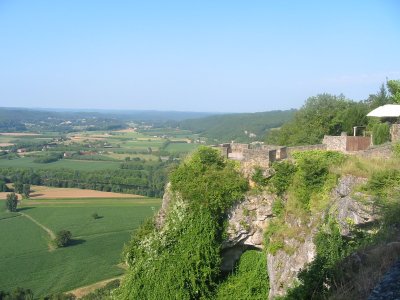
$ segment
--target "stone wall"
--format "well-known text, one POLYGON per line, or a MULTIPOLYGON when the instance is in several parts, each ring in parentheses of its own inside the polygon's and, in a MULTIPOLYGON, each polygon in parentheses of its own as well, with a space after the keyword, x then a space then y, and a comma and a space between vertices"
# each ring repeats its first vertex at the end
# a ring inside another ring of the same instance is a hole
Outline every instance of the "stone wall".
POLYGON ((271 145, 249 144, 242 144, 232 143, 230 144, 222 144, 215 146, 221 153, 225 157, 229 159, 241 161, 241 169, 244 175, 249 178, 252 176, 255 167, 261 167, 265 172, 266 176, 272 162, 283 159, 287 158, 287 148, 285 147, 271 145))
POLYGON ((326 150, 341 151, 341 152, 356 151, 365 150, 369 148, 371 144, 371 137, 340 135, 342 136, 331 136, 325 135, 323 140, 323 144, 326 145, 326 150))
POLYGON ((392 142, 396 142, 400 141, 400 124, 392 124, 390 128, 390 132, 391 140, 392 142))
POLYGON ((329 136, 325 135, 322 143, 325 145, 326 145, 326 150, 330 150, 337 151, 345 152, 346 150, 347 136, 329 136))

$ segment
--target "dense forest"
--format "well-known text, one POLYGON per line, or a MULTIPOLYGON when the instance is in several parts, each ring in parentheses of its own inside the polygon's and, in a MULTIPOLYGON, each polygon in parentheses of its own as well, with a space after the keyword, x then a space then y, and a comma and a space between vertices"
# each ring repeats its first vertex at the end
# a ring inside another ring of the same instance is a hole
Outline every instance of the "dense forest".
POLYGON ((289 110, 285 111, 275 111, 252 113, 227 114, 211 116, 205 118, 185 120, 179 123, 180 128, 190 130, 203 136, 208 138, 210 143, 221 142, 230 142, 234 140, 236 142, 248 142, 262 139, 268 131, 269 129, 279 127, 286 122, 292 119, 295 112, 295 110, 289 110))

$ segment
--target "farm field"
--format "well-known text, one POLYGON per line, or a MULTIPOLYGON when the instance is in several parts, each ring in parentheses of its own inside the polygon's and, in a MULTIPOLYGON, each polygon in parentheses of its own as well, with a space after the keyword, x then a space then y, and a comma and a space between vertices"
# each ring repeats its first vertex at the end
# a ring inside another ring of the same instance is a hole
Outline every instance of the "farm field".
MULTIPOLYGON (((120 262, 121 254, 124 243, 128 242, 133 230, 145 219, 157 211, 161 203, 160 199, 140 197, 135 198, 75 198, 23 200, 19 208, 19 213, 0 212, 0 245, 0 263, 1 267, 0 278, 0 289, 11 290, 19 286, 32 289, 36 298, 50 293, 63 292, 123 274, 123 270, 117 266, 120 262), (28 216, 54 232, 64 229, 71 231, 74 239, 72 245, 67 247, 49 251, 49 245, 50 237, 48 233, 32 221, 28 216), (92 217, 93 212, 99 215, 98 220, 92 217)), ((4 201, 0 201, 0 206, 4 206, 4 201)))
POLYGON ((199 144, 187 143, 170 143, 166 148, 165 150, 171 153, 175 153, 190 152, 196 149, 200 146, 199 144))
POLYGON ((119 193, 107 192, 92 190, 87 190, 75 188, 58 188, 42 186, 38 186, 32 185, 31 190, 30 199, 54 199, 77 198, 81 199, 84 198, 143 198, 145 197, 138 195, 136 195, 119 193))
POLYGON ((0 159, 0 168, 5 168, 9 167, 16 168, 21 168, 44 169, 71 169, 81 171, 91 171, 108 170, 113 169, 111 170, 119 169, 120 163, 112 161, 95 161, 79 160, 65 159, 59 160, 55 162, 43 164, 44 163, 35 163, 34 158, 30 157, 23 157, 9 160, 7 159, 0 159))

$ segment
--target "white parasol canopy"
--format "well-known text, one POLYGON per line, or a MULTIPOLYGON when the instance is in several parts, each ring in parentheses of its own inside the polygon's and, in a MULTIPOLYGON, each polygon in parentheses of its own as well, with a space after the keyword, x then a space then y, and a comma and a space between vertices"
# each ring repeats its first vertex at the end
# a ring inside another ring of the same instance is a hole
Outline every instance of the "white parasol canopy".
POLYGON ((390 104, 386 104, 375 109, 369 113, 368 112, 367 116, 372 117, 399 117, 400 115, 400 105, 390 104))

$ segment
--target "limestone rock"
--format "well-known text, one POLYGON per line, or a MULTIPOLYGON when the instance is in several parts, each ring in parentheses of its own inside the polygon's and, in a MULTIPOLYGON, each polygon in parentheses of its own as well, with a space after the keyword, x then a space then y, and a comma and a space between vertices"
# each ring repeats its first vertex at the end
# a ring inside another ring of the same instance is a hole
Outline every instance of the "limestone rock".
MULTIPOLYGON (((315 259, 316 251, 316 247, 313 240, 318 230, 318 225, 325 215, 323 214, 312 216, 309 224, 303 224, 294 218, 289 217, 286 221, 289 225, 297 227, 298 235, 296 238, 288 239, 284 239, 284 244, 292 249, 289 254, 282 250, 278 250, 275 255, 269 254, 267 256, 270 285, 269 299, 273 299, 278 296, 282 296, 286 294, 288 288, 294 285, 299 272, 315 259)), ((356 193, 352 196, 352 192, 356 186, 365 183, 366 179, 349 175, 341 178, 338 183, 337 187, 331 192, 331 206, 327 213, 336 218, 342 235, 350 235, 351 224, 361 226, 373 221, 375 217, 373 212, 372 199, 365 195, 356 193)))
POLYGON ((261 249, 263 248, 263 232, 269 220, 273 215, 272 210, 272 204, 274 200, 274 196, 266 192, 262 192, 261 194, 255 195, 247 195, 244 201, 234 206, 228 214, 228 219, 229 221, 227 230, 228 236, 227 240, 225 240, 222 246, 225 249, 238 244, 242 244, 255 247, 261 249))
POLYGON ((274 200, 274 196, 266 192, 261 192, 260 194, 254 195, 247 195, 243 201, 235 206, 229 211, 228 216, 227 239, 223 242, 222 247, 223 262, 221 267, 222 271, 231 271, 235 263, 240 257, 243 252, 248 249, 263 249, 263 235, 270 218, 273 217, 272 208, 272 204, 274 200))
POLYGON ((312 262, 316 254, 316 248, 313 241, 314 236, 316 232, 314 230, 306 236, 305 240, 301 242, 296 239, 285 240, 285 244, 288 244, 296 250, 293 254, 289 254, 282 250, 278 250, 275 255, 269 254, 267 255, 269 280, 270 288, 269 295, 269 299, 273 299, 278 296, 284 296, 287 290, 295 281, 299 272, 308 264, 312 262))
POLYGON ((335 217, 339 225, 340 231, 343 236, 350 236, 352 227, 355 226, 362 227, 374 222, 377 218, 372 197, 358 192, 353 195, 351 193, 355 186, 362 184, 366 182, 366 178, 359 178, 350 175, 341 178, 337 187, 332 193, 333 203, 329 211, 329 214, 335 217))

